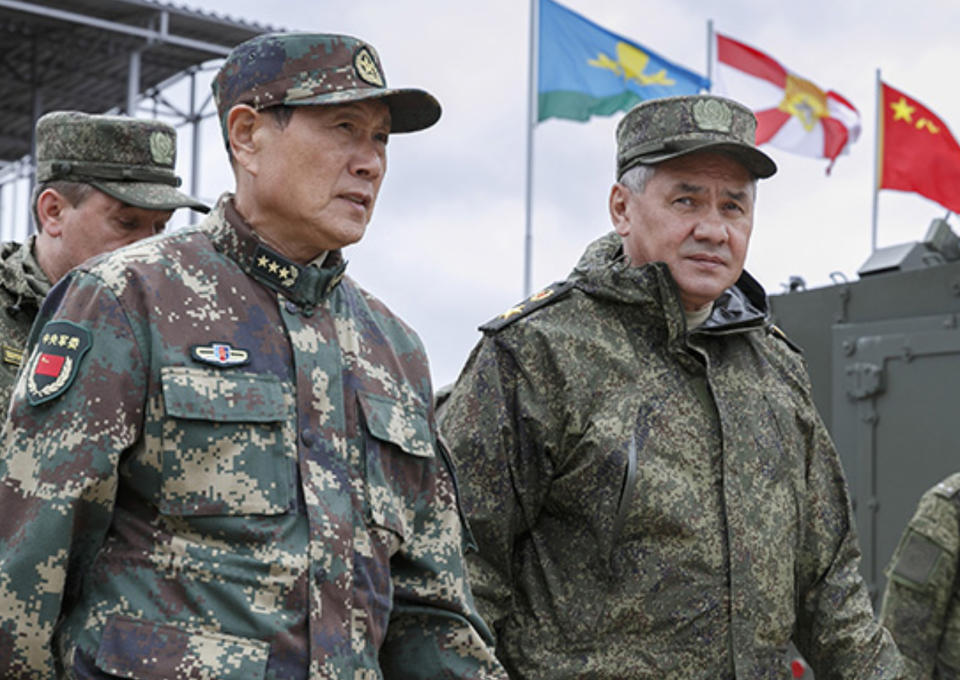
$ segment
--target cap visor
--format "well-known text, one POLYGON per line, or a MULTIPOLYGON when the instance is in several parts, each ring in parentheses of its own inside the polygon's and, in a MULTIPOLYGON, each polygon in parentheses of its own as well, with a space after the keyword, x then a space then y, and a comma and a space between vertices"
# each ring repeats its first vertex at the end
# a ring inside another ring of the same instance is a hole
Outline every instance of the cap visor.
POLYGON ((90 182, 93 186, 114 198, 132 206, 152 210, 161 210, 166 211, 186 207, 205 213, 209 212, 209 206, 187 195, 168 185, 156 183, 140 182, 90 182))
POLYGON ((362 88, 364 89, 344 90, 285 102, 286 105, 294 106, 311 105, 334 105, 374 99, 381 99, 388 105, 391 115, 391 133, 404 133, 422 130, 431 126, 439 120, 442 110, 438 101, 428 92, 418 89, 390 89, 362 88))

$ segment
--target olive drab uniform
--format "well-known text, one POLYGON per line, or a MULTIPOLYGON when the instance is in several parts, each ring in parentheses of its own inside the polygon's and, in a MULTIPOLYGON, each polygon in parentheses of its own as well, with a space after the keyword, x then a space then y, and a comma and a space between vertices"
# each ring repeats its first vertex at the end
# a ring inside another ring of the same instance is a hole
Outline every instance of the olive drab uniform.
POLYGON ((228 194, 204 223, 100 257, 73 271, 52 290, 41 313, 45 321, 16 387, 0 471, 0 677, 17 677, 240 678, 502 678, 484 637, 490 635, 476 613, 462 566, 464 536, 449 465, 438 450, 425 353, 415 333, 346 276, 339 250, 308 266, 295 265, 264 245, 234 210, 228 194))
POLYGON ((5 414, 26 346, 31 326, 41 304, 51 285, 46 275, 37 263, 34 253, 35 236, 31 236, 25 243, 11 242, 4 243, 0 252, 0 327, 0 410, 5 414))
POLYGON ((960 527, 960 473, 949 476, 924 494, 903 535, 887 570, 888 579, 881 610, 881 621, 890 631, 907 661, 910 678, 944 680, 960 678, 960 527))
POLYGON ((631 267, 624 259, 620 238, 613 232, 591 244, 567 282, 547 288, 488 324, 438 417, 456 463, 464 507, 480 550, 467 558, 471 582, 482 615, 495 631, 498 655, 512 677, 530 679, 714 678, 747 680, 789 677, 785 656, 791 640, 824 678, 896 678, 900 662, 890 636, 876 623, 862 578, 850 504, 839 459, 814 408, 802 358, 767 322, 764 291, 746 274, 720 297, 704 325, 688 331, 675 282, 663 262, 631 267))

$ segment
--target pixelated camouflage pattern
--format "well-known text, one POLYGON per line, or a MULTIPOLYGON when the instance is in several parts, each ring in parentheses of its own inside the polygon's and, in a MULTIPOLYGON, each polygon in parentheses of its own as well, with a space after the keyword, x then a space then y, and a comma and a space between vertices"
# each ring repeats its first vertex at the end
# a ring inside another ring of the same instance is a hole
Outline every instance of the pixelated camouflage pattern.
POLYGON ((88 183, 120 201, 138 207, 157 210, 171 210, 181 207, 190 207, 205 213, 209 207, 177 190, 182 180, 175 174, 176 148, 176 130, 162 121, 103 115, 92 115, 75 111, 56 111, 41 116, 36 126, 37 162, 36 178, 38 183, 60 180, 88 183))
POLYGON ((212 83, 212 88, 226 142, 226 117, 231 107, 242 103, 260 109, 278 105, 315 105, 338 104, 369 99, 382 99, 391 110, 391 132, 398 133, 420 130, 432 125, 440 118, 441 106, 431 94, 419 89, 388 89, 379 57, 374 47, 352 36, 329 34, 297 33, 276 33, 257 36, 241 44, 232 50, 212 83))
POLYGON ((900 541, 886 573, 888 579, 881 610, 881 621, 891 632, 907 662, 910 679, 953 680, 960 677, 960 584, 958 570, 960 559, 960 472, 950 476, 924 494, 900 541), (932 546, 935 552, 927 570, 924 563, 918 571, 926 573, 924 579, 913 578, 905 562, 925 562, 924 556, 909 554, 924 545, 932 546))
POLYGON ((773 160, 755 146, 756 119, 752 111, 736 101, 713 95, 689 95, 650 100, 639 103, 622 118, 617 128, 617 177, 621 177, 627 170, 639 164, 653 164, 698 151, 708 151, 722 153, 732 156, 760 179, 774 175, 777 168, 773 160))
POLYGON ((69 321, 88 330, 93 340, 74 383, 58 398, 33 408, 27 403, 25 379, 17 383, 0 460, 0 678, 92 677, 249 679, 504 678, 467 585, 462 548, 464 537, 449 465, 438 453, 428 370, 422 344, 410 329, 340 271, 341 252, 330 253, 316 275, 332 284, 297 289, 297 303, 282 285, 269 286, 251 277, 264 245, 239 218, 228 195, 202 224, 107 254, 73 271, 49 293, 36 323, 69 321), (192 358, 192 347, 223 341, 250 354, 245 365, 216 367, 192 358))
POLYGON ((45 296, 51 287, 51 283, 35 259, 34 252, 35 236, 31 236, 25 243, 7 242, 0 247, 0 409, 5 415, 33 321, 45 296))
POLYGON ((889 634, 876 624, 862 578, 850 504, 839 459, 814 408, 802 358, 767 328, 763 290, 747 276, 720 297, 709 319, 689 335, 676 287, 664 263, 627 267, 617 235, 610 234, 590 246, 571 277, 574 289, 500 329, 484 334, 437 416, 457 467, 463 504, 480 552, 468 556, 469 573, 480 611, 497 635, 497 653, 513 679, 710 678, 748 680, 790 677, 786 652, 792 640, 821 678, 896 678, 901 664, 889 634))

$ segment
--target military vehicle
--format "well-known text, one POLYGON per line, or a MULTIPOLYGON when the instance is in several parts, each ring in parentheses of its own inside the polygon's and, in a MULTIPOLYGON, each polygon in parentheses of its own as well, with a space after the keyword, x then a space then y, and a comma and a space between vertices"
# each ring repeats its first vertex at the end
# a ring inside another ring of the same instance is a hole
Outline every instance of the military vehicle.
POLYGON ((956 398, 960 390, 960 240, 944 218, 933 221, 922 241, 876 249, 858 271, 858 280, 851 282, 834 275, 834 285, 808 290, 794 277, 789 292, 771 297, 771 313, 776 324, 804 351, 812 382, 814 400, 839 450, 852 496, 863 558, 862 569, 876 606, 885 586, 884 570, 922 493, 960 468, 960 404, 956 398))
MULTIPOLYGON (((838 449, 851 493, 863 559, 861 567, 877 611, 886 581, 884 571, 922 494, 949 474, 960 470, 960 323, 960 241, 945 219, 934 219, 922 241, 875 249, 858 271, 856 282, 834 273, 831 286, 807 290, 801 278, 792 276, 785 293, 770 296, 772 320, 803 350, 808 366, 816 405, 838 449)), ((795 677, 811 677, 795 671, 795 677)))

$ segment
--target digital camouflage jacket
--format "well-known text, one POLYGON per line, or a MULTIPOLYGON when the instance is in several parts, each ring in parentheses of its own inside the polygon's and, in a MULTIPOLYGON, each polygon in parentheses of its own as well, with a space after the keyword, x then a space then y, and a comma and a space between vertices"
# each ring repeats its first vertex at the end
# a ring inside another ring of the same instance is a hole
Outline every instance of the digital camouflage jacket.
POLYGON ((568 281, 542 291, 488 324, 438 417, 457 466, 464 507, 480 551, 467 559, 480 611, 495 631, 498 655, 512 677, 531 679, 698 678, 752 680, 790 677, 785 655, 792 640, 814 668, 817 678, 897 678, 900 661, 890 636, 876 623, 858 567, 859 555, 845 482, 839 459, 814 408, 803 360, 766 321, 764 291, 747 275, 719 298, 707 322, 688 333, 676 286, 663 262, 631 268, 624 261, 619 237, 611 233, 590 246, 568 281))
POLYGON ((45 323, 15 389, 0 465, 0 677, 241 678, 297 678, 332 679, 504 677, 487 645, 464 575, 462 527, 449 465, 438 452, 427 365, 422 345, 410 329, 344 274, 340 252, 329 253, 323 265, 297 266, 262 244, 225 199, 199 226, 143 241, 85 264, 53 288, 40 314, 45 323))
POLYGON ((5 414, 32 324, 41 304, 51 285, 35 258, 33 252, 35 236, 31 236, 26 243, 6 242, 0 248, 0 409, 5 414))
POLYGON ((954 680, 960 677, 960 558, 960 472, 947 478, 924 494, 898 545, 887 571, 888 580, 881 610, 881 621, 891 632, 906 660, 910 679, 954 680))

